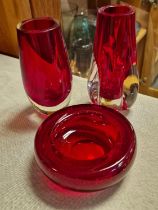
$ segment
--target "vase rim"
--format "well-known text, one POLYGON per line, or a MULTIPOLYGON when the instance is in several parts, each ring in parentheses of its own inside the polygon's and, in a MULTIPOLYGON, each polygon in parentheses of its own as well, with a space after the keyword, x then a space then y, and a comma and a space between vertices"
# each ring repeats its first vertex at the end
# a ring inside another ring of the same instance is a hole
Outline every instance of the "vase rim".
POLYGON ((17 30, 18 30, 24 33, 30 33, 34 34, 43 33, 53 30, 54 30, 60 27, 58 23, 51 17, 40 17, 36 18, 32 18, 28 19, 22 21, 17 24, 17 30), (48 22, 49 20, 50 24, 48 27, 43 27, 43 29, 40 25, 40 27, 35 26, 37 27, 32 26, 34 27, 26 28, 26 24, 27 25, 32 22, 37 22, 40 21, 46 21, 48 22))
POLYGON ((113 16, 111 17, 120 16, 127 16, 135 14, 135 10, 133 6, 125 4, 124 5, 116 4, 110 4, 112 5, 107 5, 102 7, 98 9, 98 13, 103 15, 106 16, 113 16), (113 10, 114 8, 115 10, 115 11, 113 10))

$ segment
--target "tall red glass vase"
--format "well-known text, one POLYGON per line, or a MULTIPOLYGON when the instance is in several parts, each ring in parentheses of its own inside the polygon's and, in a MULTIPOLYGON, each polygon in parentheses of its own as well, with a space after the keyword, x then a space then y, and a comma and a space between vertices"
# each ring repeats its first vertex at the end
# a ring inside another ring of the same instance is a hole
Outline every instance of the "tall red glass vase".
POLYGON ((50 113, 64 107, 69 103, 71 91, 71 85, 72 77, 65 45, 62 35, 60 27, 53 19, 48 17, 43 17, 45 18, 41 18, 26 20, 18 24, 17 29, 18 41, 19 45, 20 57, 21 68, 23 83, 26 93, 33 106, 39 110, 44 113, 50 113))
POLYGON ((126 109, 130 107, 135 102, 137 95, 139 83, 138 76, 138 72, 136 66, 136 43, 135 20, 135 13, 134 9, 130 6, 126 5, 110 5, 102 7, 98 10, 97 23, 94 44, 94 61, 91 70, 91 72, 88 83, 88 89, 91 100, 93 103, 98 104, 110 106, 117 109, 126 109))

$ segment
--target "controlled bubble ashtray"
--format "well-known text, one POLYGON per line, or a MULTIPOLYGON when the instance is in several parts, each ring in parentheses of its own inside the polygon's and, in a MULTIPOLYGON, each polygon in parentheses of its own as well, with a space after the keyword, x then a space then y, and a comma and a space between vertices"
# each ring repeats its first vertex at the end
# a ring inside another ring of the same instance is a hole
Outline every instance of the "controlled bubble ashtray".
POLYGON ((79 191, 95 191, 103 189, 116 183, 123 179, 131 167, 136 153, 136 136, 133 128, 129 121, 121 114, 113 109, 101 106, 89 104, 82 104, 80 105, 71 106, 58 111, 49 116, 42 124, 36 133, 35 142, 35 158, 39 166, 44 173, 46 175, 54 182, 64 187, 79 191))

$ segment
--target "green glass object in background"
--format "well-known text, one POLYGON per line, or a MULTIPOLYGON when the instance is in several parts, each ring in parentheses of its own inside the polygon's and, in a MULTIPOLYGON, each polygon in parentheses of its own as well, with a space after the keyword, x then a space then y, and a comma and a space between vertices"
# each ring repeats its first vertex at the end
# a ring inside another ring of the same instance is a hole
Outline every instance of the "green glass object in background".
POLYGON ((75 16, 70 29, 69 46, 69 53, 71 68, 73 73, 80 76, 85 77, 87 77, 87 75, 91 65, 92 56, 93 46, 93 40, 94 34, 92 34, 92 30, 90 26, 90 23, 88 19, 88 14, 86 10, 80 10, 76 16, 75 16))
POLYGON ((67 47, 68 49, 69 47, 69 39, 70 29, 75 16, 77 14, 78 10, 78 5, 75 3, 69 3, 66 1, 62 1, 61 7, 62 15, 62 29, 64 37, 67 47))

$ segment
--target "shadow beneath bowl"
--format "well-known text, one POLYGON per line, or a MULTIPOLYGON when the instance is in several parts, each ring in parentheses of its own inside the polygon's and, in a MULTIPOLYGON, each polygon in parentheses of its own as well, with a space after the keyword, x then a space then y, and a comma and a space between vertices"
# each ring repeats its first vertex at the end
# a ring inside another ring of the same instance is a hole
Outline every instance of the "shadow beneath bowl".
POLYGON ((128 110, 121 110, 120 113, 126 117, 127 116, 130 114, 131 110, 127 109, 128 110))
POLYGON ((47 205, 52 206, 58 209, 65 209, 63 210, 70 209, 80 209, 88 207, 93 207, 98 205, 101 203, 105 202, 118 190, 121 185, 122 181, 112 187, 110 187, 104 190, 95 192, 78 192, 63 188, 60 186, 51 181, 47 176, 45 176, 36 163, 35 159, 33 159, 31 163, 30 172, 30 177, 29 177, 32 187, 33 190, 36 196, 38 196, 41 200, 47 204, 47 205))
POLYGON ((16 132, 28 132, 28 130, 34 130, 38 128, 39 126, 43 121, 43 120, 47 118, 47 116, 42 114, 41 114, 35 110, 30 106, 29 106, 25 108, 25 109, 11 117, 6 126, 7 126, 8 129, 13 131, 16 132))

